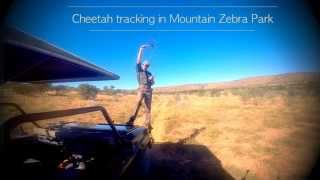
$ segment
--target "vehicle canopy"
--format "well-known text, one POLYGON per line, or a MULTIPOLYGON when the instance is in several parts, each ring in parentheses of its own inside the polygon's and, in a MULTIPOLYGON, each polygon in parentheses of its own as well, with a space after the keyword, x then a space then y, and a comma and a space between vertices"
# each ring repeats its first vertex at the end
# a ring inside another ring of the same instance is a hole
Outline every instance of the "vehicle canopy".
POLYGON ((66 82, 86 81, 109 80, 115 80, 119 79, 119 76, 113 73, 88 62, 73 54, 31 35, 14 28, 6 27, 3 31, 2 55, 0 81, 2 83, 10 81, 17 82, 35 82, 39 83, 66 82))

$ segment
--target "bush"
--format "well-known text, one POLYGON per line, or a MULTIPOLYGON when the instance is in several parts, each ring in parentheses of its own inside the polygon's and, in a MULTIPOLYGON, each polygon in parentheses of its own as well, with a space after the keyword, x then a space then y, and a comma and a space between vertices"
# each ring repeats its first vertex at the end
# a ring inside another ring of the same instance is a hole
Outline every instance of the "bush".
POLYGON ((119 89, 116 89, 115 86, 111 85, 112 86, 104 86, 102 92, 107 95, 111 95, 124 94, 128 95, 129 94, 136 94, 136 90, 119 89))
POLYGON ((95 99, 99 91, 99 89, 95 86, 87 84, 80 84, 79 87, 78 86, 80 96, 84 99, 95 99))
POLYGON ((116 92, 115 87, 111 85, 110 87, 108 86, 104 86, 103 88, 103 92, 108 95, 112 95, 116 94, 116 92))
POLYGON ((50 89, 53 89, 55 91, 55 95, 58 96, 66 95, 64 94, 68 91, 69 87, 64 85, 56 85, 58 86, 54 86, 50 89))
POLYGON ((51 87, 51 85, 47 83, 40 84, 26 83, 11 83, 9 86, 12 90, 18 94, 27 95, 36 95, 43 94, 48 91, 51 87))
POLYGON ((213 97, 218 97, 222 94, 220 93, 223 92, 223 90, 217 89, 214 89, 210 90, 210 96, 213 97))

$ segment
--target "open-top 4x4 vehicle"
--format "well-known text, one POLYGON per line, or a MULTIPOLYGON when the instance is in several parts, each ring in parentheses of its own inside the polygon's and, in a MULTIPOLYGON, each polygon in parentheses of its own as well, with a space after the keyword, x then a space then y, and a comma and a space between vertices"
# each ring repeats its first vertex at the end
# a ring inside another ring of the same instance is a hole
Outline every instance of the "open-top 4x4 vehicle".
MULTIPOLYGON (((12 178, 19 177, 26 179, 80 179, 88 177, 103 177, 107 179, 115 179, 124 178, 127 174, 141 176, 146 168, 143 161, 146 151, 152 144, 151 134, 146 128, 129 124, 114 124, 105 108, 101 106, 85 107, 55 111, 31 113, 25 112, 19 105, 12 103, 2 103, 0 107, 11 106, 21 113, 1 123, 1 170, 12 178), (85 123, 76 119, 72 120, 71 116, 82 115, 99 111, 104 119, 105 123, 85 123), (69 121, 64 121, 65 117, 69 121)), ((1 83, 13 82, 34 83, 61 82, 120 79, 117 75, 84 61, 77 57, 28 34, 8 27, 5 31, 2 45, 4 54, 2 64, 1 83)))

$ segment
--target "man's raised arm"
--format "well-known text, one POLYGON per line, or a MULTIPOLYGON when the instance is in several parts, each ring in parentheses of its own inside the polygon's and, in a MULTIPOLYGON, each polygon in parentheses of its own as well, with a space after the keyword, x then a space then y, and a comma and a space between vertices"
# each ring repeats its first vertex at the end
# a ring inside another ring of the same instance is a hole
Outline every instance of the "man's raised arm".
POLYGON ((143 54, 144 49, 148 47, 152 47, 150 45, 146 44, 142 45, 141 45, 138 52, 137 59, 137 64, 141 64, 142 60, 143 54))

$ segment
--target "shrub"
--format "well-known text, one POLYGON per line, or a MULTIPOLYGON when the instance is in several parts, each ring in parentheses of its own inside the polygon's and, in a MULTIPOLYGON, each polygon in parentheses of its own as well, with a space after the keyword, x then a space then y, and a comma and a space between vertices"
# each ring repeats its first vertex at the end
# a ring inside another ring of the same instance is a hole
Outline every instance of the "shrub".
POLYGON ((55 95, 58 96, 62 96, 63 95, 68 91, 69 87, 64 85, 56 85, 58 86, 53 86, 51 89, 55 91, 55 95))
POLYGON ((23 83, 12 83, 9 85, 10 89, 11 89, 18 94, 27 95, 37 95, 42 94, 48 91, 51 87, 51 85, 47 83, 41 84, 23 83))
POLYGON ((210 92, 210 96, 213 97, 219 97, 221 95, 221 91, 223 90, 216 89, 212 89, 210 92))
POLYGON ((79 87, 78 86, 80 96, 84 99, 95 99, 99 91, 99 90, 96 86, 88 84, 80 84, 79 87))
POLYGON ((117 92, 115 92, 115 87, 111 85, 110 87, 108 86, 104 86, 103 88, 103 92, 108 95, 113 95, 117 92))

